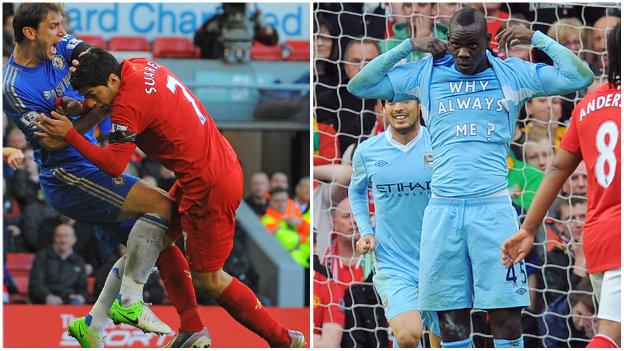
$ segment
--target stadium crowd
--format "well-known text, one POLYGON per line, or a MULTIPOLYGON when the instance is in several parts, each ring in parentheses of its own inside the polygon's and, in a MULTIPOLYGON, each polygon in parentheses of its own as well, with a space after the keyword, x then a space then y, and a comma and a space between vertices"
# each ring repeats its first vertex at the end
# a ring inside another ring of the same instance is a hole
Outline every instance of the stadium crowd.
MULTIPOLYGON (((359 236, 347 197, 353 151, 359 143, 385 130, 383 112, 380 100, 361 100, 347 91, 346 85, 368 61, 397 45, 404 39, 430 37, 446 40, 450 16, 465 5, 485 13, 492 38, 489 51, 504 58, 493 38, 503 29, 515 25, 541 31, 571 50, 589 65, 597 79, 588 89, 564 96, 532 98, 518 117, 508 157, 509 180, 508 188, 520 222, 525 216, 546 169, 553 161, 575 105, 586 94, 606 83, 606 33, 620 22, 620 4, 591 5, 531 3, 321 3, 315 5, 313 18, 314 52, 314 244, 314 321, 315 347, 388 347, 389 330, 380 299, 372 284, 373 261, 370 255, 358 256, 354 249, 359 236)), ((584 347, 595 333, 596 302, 593 298, 582 247, 583 226, 587 204, 587 170, 582 162, 564 186, 546 218, 526 263, 532 304, 522 314, 524 347, 584 347)), ((476 347, 492 347, 492 339, 484 311, 474 310, 472 314, 473 338, 476 347)), ((533 62, 553 63, 544 53, 529 46, 515 45, 505 54, 533 62)), ((413 52, 408 61, 424 57, 423 53, 413 52)), ((374 213, 371 195, 369 210, 374 213)))

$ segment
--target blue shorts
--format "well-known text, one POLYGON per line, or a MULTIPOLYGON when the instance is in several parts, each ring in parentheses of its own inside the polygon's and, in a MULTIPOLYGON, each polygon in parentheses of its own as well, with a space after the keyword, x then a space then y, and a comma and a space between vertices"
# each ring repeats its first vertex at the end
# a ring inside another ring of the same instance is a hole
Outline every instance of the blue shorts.
POLYGON ((430 311, 441 311, 468 308, 492 309, 528 306, 530 303, 525 265, 523 261, 507 269, 502 265, 500 245, 518 230, 518 222, 516 213, 508 196, 497 197, 472 199, 460 198, 432 198, 425 210, 421 235, 419 309, 430 311))
MULTIPOLYGON (((378 270, 373 277, 374 286, 381 298, 387 320, 389 320, 403 313, 410 311, 421 311, 418 307, 418 282, 416 276, 408 277, 403 274, 393 272, 386 270, 378 270)), ((430 312, 421 312, 421 317, 425 327, 439 337, 440 335, 437 313, 428 311, 430 312)))
POLYGON ((90 163, 68 164, 61 167, 42 169, 40 176, 40 184, 44 195, 49 204, 58 212, 72 219, 90 224, 94 227, 98 239, 107 244, 113 249, 120 243, 125 243, 130 230, 135 221, 121 222, 117 221, 126 197, 133 185, 139 180, 135 177, 125 174, 115 179, 90 163))

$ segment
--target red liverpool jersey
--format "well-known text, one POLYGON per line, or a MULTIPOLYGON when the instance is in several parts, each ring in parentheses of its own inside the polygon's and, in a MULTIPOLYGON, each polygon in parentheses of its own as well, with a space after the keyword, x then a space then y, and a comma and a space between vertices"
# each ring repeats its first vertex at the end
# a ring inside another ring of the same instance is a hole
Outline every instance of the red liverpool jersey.
POLYGON ((560 147, 570 152, 581 155, 586 164, 588 175, 588 207, 584 229, 584 248, 589 274, 619 268, 621 255, 620 248, 621 239, 620 218, 621 209, 620 196, 621 175, 620 160, 620 140, 622 136, 620 131, 621 107, 621 90, 611 88, 606 84, 587 95, 577 105, 572 114, 570 125, 561 143, 560 147))
POLYGON ((196 96, 166 67, 144 58, 133 58, 123 62, 121 75, 122 83, 112 105, 111 115, 112 121, 111 133, 122 131, 126 135, 136 133, 135 143, 145 153, 175 173, 176 177, 185 193, 193 193, 202 190, 218 181, 231 171, 238 161, 236 154, 228 142, 222 135, 196 96))

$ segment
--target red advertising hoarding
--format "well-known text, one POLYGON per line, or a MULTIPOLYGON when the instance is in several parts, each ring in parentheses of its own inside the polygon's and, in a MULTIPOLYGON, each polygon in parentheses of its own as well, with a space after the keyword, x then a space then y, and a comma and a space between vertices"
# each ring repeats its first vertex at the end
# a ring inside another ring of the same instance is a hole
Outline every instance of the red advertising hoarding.
MULTIPOLYGON (((4 324, 3 347, 46 347, 50 348, 65 347, 80 347, 75 339, 67 334, 68 325, 74 319, 85 315, 90 310, 90 306, 58 306, 36 305, 4 305, 4 324)), ((212 339, 212 347, 269 347, 262 339, 239 324, 221 308, 216 306, 205 307, 201 306, 199 311, 205 324, 209 329, 212 339)), ((116 327, 112 323, 106 330, 106 347, 163 347, 171 340, 172 336, 160 336, 153 334, 146 334, 135 328, 121 325, 116 327)), ((309 341, 309 308, 268 308, 271 313, 284 325, 288 328, 302 331, 309 341)), ((173 306, 150 306, 155 314, 175 330, 179 324, 179 319, 173 306)))

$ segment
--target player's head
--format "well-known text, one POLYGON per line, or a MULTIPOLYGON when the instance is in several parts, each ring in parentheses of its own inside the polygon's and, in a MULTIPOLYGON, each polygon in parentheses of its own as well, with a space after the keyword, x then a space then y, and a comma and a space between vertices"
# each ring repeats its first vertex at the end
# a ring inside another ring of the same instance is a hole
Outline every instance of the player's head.
POLYGON ((488 65, 487 61, 486 52, 491 40, 491 36, 487 31, 487 23, 484 14, 472 8, 467 7, 458 11, 452 16, 450 24, 448 37, 449 43, 449 49, 455 61, 455 66, 458 71, 465 74, 474 74, 480 71, 488 65))
POLYGON ((18 46, 32 50, 36 58, 41 61, 52 59, 56 54, 56 50, 55 46, 66 33, 62 24, 63 20, 64 9, 61 4, 53 3, 22 3, 16 10, 13 19, 13 29, 15 42, 18 46))
POLYGON ((608 77, 608 81, 612 86, 616 87, 620 87, 621 73, 621 67, 620 69, 621 61, 621 25, 619 22, 609 33, 607 38, 608 68, 607 66, 608 77))
POLYGON ((269 206, 279 213, 284 214, 288 208, 288 204, 289 196, 288 191, 284 188, 276 187, 278 188, 274 188, 269 192, 270 196, 269 202, 269 206))
POLYGON ((415 100, 408 100, 406 101, 398 102, 384 101, 383 103, 385 115, 389 126, 395 131, 402 134, 406 134, 417 129, 420 123, 420 116, 421 114, 419 101, 415 100))
POLYGON ((93 47, 80 56, 79 60, 79 65, 74 73, 72 74, 70 82, 74 90, 75 90, 85 97, 91 107, 102 107, 109 108, 121 85, 121 66, 114 56, 102 48, 93 47))

